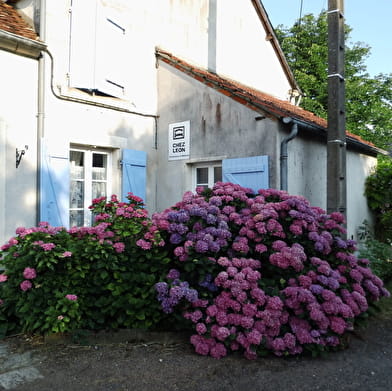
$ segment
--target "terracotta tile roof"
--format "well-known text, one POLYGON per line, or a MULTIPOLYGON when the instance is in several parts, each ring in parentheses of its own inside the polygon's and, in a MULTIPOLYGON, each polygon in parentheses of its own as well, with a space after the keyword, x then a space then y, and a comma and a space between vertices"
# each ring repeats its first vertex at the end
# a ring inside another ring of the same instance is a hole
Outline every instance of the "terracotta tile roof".
POLYGON ((20 36, 26 38, 37 41, 38 37, 32 28, 28 25, 14 8, 0 0, 0 29, 20 36))
MULTIPOLYGON (((210 72, 204 69, 189 63, 157 47, 156 54, 158 58, 192 77, 197 80, 217 90, 223 94, 256 111, 262 110, 265 114, 276 118, 291 117, 321 130, 327 131, 327 120, 317 116, 310 112, 292 104, 288 101, 282 100, 235 81, 210 72)), ((375 147, 373 144, 350 132, 346 132, 346 136, 370 147, 375 147)))

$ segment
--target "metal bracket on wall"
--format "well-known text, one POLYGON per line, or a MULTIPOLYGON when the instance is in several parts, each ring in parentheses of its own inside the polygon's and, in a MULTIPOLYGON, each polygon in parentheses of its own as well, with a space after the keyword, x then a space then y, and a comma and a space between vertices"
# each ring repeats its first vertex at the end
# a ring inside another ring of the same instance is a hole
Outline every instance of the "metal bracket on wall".
POLYGON ((26 152, 28 149, 28 145, 25 145, 25 149, 22 150, 18 150, 18 148, 16 148, 16 167, 17 169, 21 161, 23 156, 26 152))

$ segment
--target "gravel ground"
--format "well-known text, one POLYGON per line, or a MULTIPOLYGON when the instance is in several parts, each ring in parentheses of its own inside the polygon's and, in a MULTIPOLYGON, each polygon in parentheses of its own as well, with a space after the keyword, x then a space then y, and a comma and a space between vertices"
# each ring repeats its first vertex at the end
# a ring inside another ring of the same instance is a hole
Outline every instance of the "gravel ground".
POLYGON ((260 358, 253 361, 248 361, 240 355, 231 355, 220 360, 196 355, 186 336, 179 334, 153 334, 140 336, 130 333, 102 334, 94 340, 89 340, 87 346, 61 340, 45 340, 23 336, 9 338, 1 342, 8 350, 7 360, 11 359, 13 355, 28 356, 31 364, 39 374, 35 380, 22 381, 17 385, 0 386, 0 389, 24 391, 108 391, 112 390, 169 391, 173 390, 192 391, 259 390, 265 391, 288 390, 326 390, 387 391, 392 390, 392 306, 391 299, 386 299, 388 306, 387 310, 371 319, 368 324, 349 336, 347 348, 318 358, 304 357, 281 358, 275 357, 260 358))

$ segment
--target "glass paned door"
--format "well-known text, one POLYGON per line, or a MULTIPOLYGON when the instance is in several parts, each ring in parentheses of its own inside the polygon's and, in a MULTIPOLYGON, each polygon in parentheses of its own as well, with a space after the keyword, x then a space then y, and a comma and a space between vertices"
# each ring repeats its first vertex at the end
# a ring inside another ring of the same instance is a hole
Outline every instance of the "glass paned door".
POLYGON ((85 187, 85 152, 81 151, 77 151, 71 150, 70 153, 70 226, 84 226, 84 209, 85 187))
POLYGON ((108 171, 110 155, 106 152, 102 152, 87 150, 72 149, 70 152, 70 226, 89 226, 92 222, 92 216, 89 207, 94 199, 108 195, 109 178, 108 171))

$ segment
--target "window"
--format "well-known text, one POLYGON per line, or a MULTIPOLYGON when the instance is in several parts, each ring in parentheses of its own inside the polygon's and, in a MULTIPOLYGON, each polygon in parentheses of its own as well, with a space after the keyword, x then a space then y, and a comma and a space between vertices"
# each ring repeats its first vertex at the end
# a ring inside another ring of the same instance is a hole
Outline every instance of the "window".
POLYGON ((99 95, 105 95, 123 98, 125 93, 125 81, 126 69, 130 67, 127 63, 128 56, 126 49, 127 31, 121 17, 120 13, 101 0, 72 0, 70 28, 69 79, 69 86, 99 95))
POLYGON ((222 167, 220 162, 213 163, 198 164, 194 166, 194 188, 199 187, 212 188, 215 183, 222 180, 222 167))
POLYGON ((269 188, 269 160, 268 156, 251 156, 253 157, 231 158, 228 159, 224 157, 206 161, 189 162, 192 172, 192 183, 188 182, 191 185, 193 190, 197 187, 212 188, 216 182, 231 182, 253 190, 255 193, 260 189, 264 189, 269 188))
POLYGON ((92 217, 89 208, 92 202, 92 199, 107 196, 110 192, 110 177, 109 173, 110 161, 110 156, 107 152, 95 150, 71 149, 70 154, 70 199, 69 203, 70 219, 70 226, 89 226, 92 222, 92 217))

